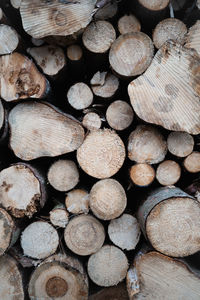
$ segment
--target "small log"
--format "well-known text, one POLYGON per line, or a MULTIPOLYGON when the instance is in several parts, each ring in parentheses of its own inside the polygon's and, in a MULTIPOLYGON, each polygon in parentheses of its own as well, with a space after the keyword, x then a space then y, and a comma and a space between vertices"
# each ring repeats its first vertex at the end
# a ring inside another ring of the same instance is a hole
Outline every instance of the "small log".
POLYGON ((104 99, 109 99, 113 97, 117 91, 119 87, 119 81, 117 77, 112 74, 105 72, 99 72, 98 70, 97 74, 96 72, 90 82, 93 93, 97 96, 104 99))
POLYGON ((164 128, 175 131, 184 131, 192 134, 196 134, 200 133, 200 125, 199 120, 200 108, 200 104, 198 96, 200 96, 198 70, 200 66, 200 58, 194 52, 194 50, 188 49, 178 44, 176 44, 172 41, 168 41, 157 52, 150 66, 146 72, 138 78, 131 82, 128 87, 128 91, 133 108, 137 115, 146 122, 152 123, 163 126, 164 128))
POLYGON ((79 110, 84 109, 91 105, 93 101, 93 94, 91 90, 88 85, 82 82, 79 82, 71 86, 67 93, 67 98, 69 103, 74 109, 79 110))
POLYGON ((141 232, 140 233, 140 228, 136 218, 129 214, 123 214, 122 216, 116 219, 110 221, 110 223, 108 227, 108 234, 110 239, 115 245, 119 247, 123 250, 131 250, 135 249, 139 241, 141 232))
POLYGON ((127 292, 126 285, 123 283, 121 283, 116 286, 105 288, 98 292, 89 296, 89 300, 103 300, 107 299, 112 300, 129 300, 128 294, 127 292))
POLYGON ((154 47, 152 42, 150 38, 145 34, 141 32, 134 32, 121 35, 114 41, 111 47, 109 54, 109 61, 112 68, 118 75, 126 77, 131 77, 142 74, 149 66, 153 58, 154 51, 154 47))
POLYGON ((51 210, 49 214, 50 214, 50 221, 52 224, 53 225, 60 228, 65 228, 67 225, 69 221, 69 214, 66 210, 64 205, 60 204, 58 204, 51 210))
POLYGON ((106 118, 108 123, 110 127, 116 130, 123 130, 129 127, 133 121, 134 115, 133 111, 131 107, 127 102, 119 100, 112 102, 109 106, 106 112, 106 118))
POLYGON ((194 138, 189 134, 185 132, 171 132, 168 136, 167 141, 167 145, 169 152, 178 157, 185 157, 189 155, 193 151, 194 145, 194 138))
POLYGON ((101 128, 101 126, 102 122, 100 117, 97 113, 91 112, 87 112, 89 113, 86 113, 82 121, 82 125, 86 128, 91 131, 93 130, 97 130, 101 128))
POLYGON ((200 250, 200 245, 199 241, 200 233, 200 204, 195 199, 178 188, 172 187, 164 187, 156 190, 150 194, 139 208, 138 213, 138 219, 142 231, 153 247, 158 251, 168 256, 181 257, 192 255, 200 250))
POLYGON ((105 180, 101 180, 94 184, 90 192, 89 201, 90 208, 94 214, 96 216, 100 219, 107 220, 115 219, 121 215, 125 209, 127 204, 127 199, 125 191, 123 187, 117 180, 113 179, 103 179, 105 180))
POLYGON ((16 260, 10 256, 6 254, 6 255, 0 257, 0 299, 9 300, 24 300, 25 298, 25 293, 24 288, 23 279, 21 271, 18 266, 18 264, 16 260))
POLYGON ((95 22, 92 22, 85 30, 82 37, 83 43, 86 48, 90 51, 94 53, 103 53, 107 52, 116 38, 116 33, 114 28, 111 23, 110 23, 106 21, 99 21, 95 22))
POLYGON ((23 0, 10 0, 10 2, 13 7, 13 8, 18 9, 20 8, 21 2, 23 0))
POLYGON ((101 20, 110 19, 116 16, 116 15, 118 11, 118 5, 117 1, 108 3, 103 7, 97 10, 97 11, 94 16, 95 20, 101 20))
POLYGON ((25 56, 19 53, 15 52, 14 53, 6 55, 0 57, 0 63, 1 73, 0 78, 1 80, 0 95, 4 100, 8 102, 21 99, 32 98, 44 98, 49 93, 50 89, 49 83, 46 79, 37 69, 33 62, 25 56))
POLYGON ((19 43, 19 39, 18 34, 15 29, 8 25, 2 24, 0 26, 0 55, 3 55, 11 53, 17 49, 19 43))
POLYGON ((160 11, 164 9, 168 6, 169 2, 169 0, 155 0, 151 1, 147 0, 137 0, 140 4, 141 5, 145 8, 151 11, 160 11))
POLYGON ((98 251, 102 246, 104 242, 105 238, 105 233, 103 225, 95 218, 93 216, 89 215, 81 215, 73 218, 68 224, 64 232, 64 239, 67 246, 70 250, 79 255, 90 255, 98 251))
POLYGON ((115 132, 108 129, 102 129, 104 130, 98 129, 100 130, 89 132, 84 141, 77 151, 77 159, 80 166, 88 175, 101 179, 110 177, 117 173, 122 166, 124 162, 125 156, 125 148, 123 142, 119 136, 115 132))
POLYGON ((67 195, 65 199, 65 204, 68 211, 69 212, 73 214, 83 214, 81 213, 87 214, 89 211, 89 196, 88 192, 82 189, 75 189, 67 193, 67 195))
POLYGON ((67 47, 67 58, 72 61, 74 62, 75 61, 80 61, 82 59, 83 53, 82 48, 78 45, 74 44, 67 47))
POLYGON ((193 151, 190 155, 186 157, 183 163, 184 166, 187 171, 191 173, 195 173, 200 172, 200 152, 196 151, 193 151))
POLYGON ((166 142, 164 138, 157 128, 155 128, 149 125, 138 125, 134 131, 130 134, 128 141, 128 155, 129 159, 137 162, 138 163, 144 163, 155 164, 160 162, 163 161, 167 152, 167 147, 166 142))
POLYGON ((186 35, 187 33, 187 28, 185 24, 180 20, 175 18, 167 18, 158 23, 153 32, 153 36, 152 36, 155 47, 158 49, 162 47, 164 43, 168 40, 172 40, 175 42, 177 42, 182 45, 184 44, 186 35))
POLYGON ((65 66, 66 64, 66 60, 64 52, 62 48, 52 45, 48 45, 46 46, 30 48, 27 49, 27 53, 29 53, 33 58, 38 66, 42 69, 43 73, 50 76, 54 76, 58 74, 65 66))
POLYGON ((200 33, 199 35, 200 27, 200 22, 198 19, 195 24, 191 27, 190 28, 186 37, 186 42, 184 46, 187 48, 191 48, 196 50, 199 56, 200 56, 200 33))
POLYGON ((79 173, 78 169, 76 165, 73 161, 69 160, 62 160, 64 159, 54 162, 50 167, 47 175, 49 183, 57 190, 60 191, 68 191, 75 187, 78 184, 79 180, 79 173))
POLYGON ((180 165, 176 162, 171 160, 167 160, 161 163, 160 163, 156 171, 156 178, 161 185, 168 186, 176 184, 179 179, 180 179, 181 175, 181 170, 180 165))
POLYGON ((23 232, 22 231, 21 240, 21 246, 25 255, 32 257, 32 258, 43 259, 53 254, 54 254, 57 249, 59 242, 59 237, 57 232, 55 228, 50 224, 46 222, 42 221, 36 221, 27 226, 23 232))
POLYGON ((125 15, 121 17, 118 21, 118 29, 120 33, 120 34, 124 35, 123 34, 134 32, 140 32, 141 30, 141 26, 140 22, 134 15, 130 14, 131 15, 125 15))
POLYGON ((41 173, 36 169, 30 165, 20 162, 0 171, 0 204, 7 210, 16 218, 22 218, 26 216, 30 218, 39 210, 44 206, 47 197, 46 192, 45 180, 41 173))
POLYGON ((118 248, 114 246, 110 246, 106 245, 108 246, 103 246, 99 251, 92 255, 90 257, 88 261, 88 274, 92 281, 98 285, 107 287, 116 285, 124 279, 126 275, 128 268, 128 261, 126 255, 118 248))
POLYGON ((146 163, 137 163, 130 168, 130 178, 132 182, 136 185, 140 187, 145 187, 149 185, 154 181, 155 177, 155 172, 154 168, 150 165, 146 163))
POLYGON ((79 300, 88 300, 88 283, 86 274, 83 271, 83 267, 77 259, 64 255, 58 254, 50 257, 43 261, 35 270, 32 274, 29 282, 28 291, 30 299, 35 299, 39 300, 48 299, 46 300, 54 299, 79 300))
POLYGON ((10 145, 16 156, 24 160, 31 160, 39 157, 48 156, 53 157, 76 150, 82 144, 84 137, 84 131, 81 125, 71 117, 48 103, 29 102, 16 105, 11 111, 9 115, 9 122, 11 134, 10 139, 10 145))

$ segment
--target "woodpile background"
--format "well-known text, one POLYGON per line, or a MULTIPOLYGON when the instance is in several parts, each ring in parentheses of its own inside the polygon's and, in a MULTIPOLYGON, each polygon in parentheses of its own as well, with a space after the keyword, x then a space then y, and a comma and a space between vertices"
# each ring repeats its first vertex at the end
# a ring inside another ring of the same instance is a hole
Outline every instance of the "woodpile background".
POLYGON ((200 93, 200 1, 172 0, 112 0, 1 0, 0 7, 0 229, 0 300, 42 300, 47 299, 70 300, 131 300, 138 299, 157 300, 200 299, 200 93))

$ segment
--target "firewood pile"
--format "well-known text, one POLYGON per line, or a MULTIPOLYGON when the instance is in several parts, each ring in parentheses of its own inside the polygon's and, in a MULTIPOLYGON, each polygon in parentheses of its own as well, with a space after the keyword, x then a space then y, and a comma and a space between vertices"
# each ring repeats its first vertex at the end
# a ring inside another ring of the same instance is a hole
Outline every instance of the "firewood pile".
POLYGON ((200 1, 169 0, 1 0, 0 7, 0 229, 0 300, 44 300, 48 299, 69 300, 143 300, 179 300, 200 300, 200 77, 200 1))

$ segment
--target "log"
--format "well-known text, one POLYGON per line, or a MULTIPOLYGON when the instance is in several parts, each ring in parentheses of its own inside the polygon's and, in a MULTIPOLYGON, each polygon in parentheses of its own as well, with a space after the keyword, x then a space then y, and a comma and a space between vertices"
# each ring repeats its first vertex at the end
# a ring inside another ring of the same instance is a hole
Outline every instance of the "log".
POLYGON ((82 123, 82 124, 85 128, 91 131, 93 130, 97 130, 101 128, 101 126, 102 122, 100 116, 96 113, 92 112, 88 112, 88 114, 87 112, 83 118, 82 123))
POLYGON ((48 156, 52 157, 71 152, 77 149, 82 144, 84 137, 84 131, 81 125, 71 117, 48 103, 29 102, 16 105, 11 111, 9 115, 9 122, 11 134, 10 139, 10 145, 16 156, 24 160, 31 160, 39 157, 48 156))
POLYGON ((87 214, 89 211, 89 196, 88 192, 82 189, 75 189, 67 193, 67 195, 65 199, 65 204, 67 209, 69 213, 76 214, 83 214, 81 213, 87 214))
POLYGON ((48 3, 44 0, 36 0, 33 2, 30 0, 22 0, 20 7, 20 12, 22 20, 23 27, 26 32, 30 35, 35 38, 41 38, 52 35, 66 36, 77 32, 81 29, 86 27, 92 19, 93 12, 95 5, 96 1, 92 0, 72 1, 71 2, 65 1, 59 1, 53 0, 48 2, 48 3))
POLYGON ((141 32, 132 32, 120 36, 114 41, 110 49, 109 54, 109 61, 112 68, 118 75, 125 77, 131 77, 142 74, 149 66, 153 58, 154 51, 154 47, 152 42, 150 38, 145 34, 141 32))
POLYGON ((23 280, 22 272, 21 271, 16 260, 10 256, 6 254, 6 255, 0 257, 0 299, 9 300, 24 300, 25 298, 25 294, 23 280))
POLYGON ((116 38, 116 33, 114 28, 111 23, 107 21, 103 21, 99 21, 90 23, 90 24, 85 30, 83 34, 82 39, 84 46, 90 51, 94 53, 103 53, 107 52, 116 38))
POLYGON ((129 300, 128 294, 127 292, 126 285, 123 283, 121 283, 116 286, 110 287, 105 288, 98 292, 89 296, 89 300, 103 300, 107 299, 112 300, 129 300))
POLYGON ((78 184, 79 180, 79 173, 78 169, 76 165, 73 161, 69 160, 60 159, 52 164, 50 167, 47 175, 49 183, 57 190, 60 191, 68 191, 75 187, 78 184))
POLYGON ((189 28, 188 33, 186 37, 186 41, 184 46, 187 48, 191 48, 196 50, 199 56, 200 56, 200 37, 199 33, 200 27, 200 22, 198 19, 195 24, 191 27, 189 28))
POLYGON ((173 185, 177 183, 181 176, 181 170, 180 166, 177 162, 170 160, 165 160, 164 162, 160 163, 156 171, 156 178, 160 184, 164 186, 168 186, 173 185))
POLYGON ((132 106, 137 115, 146 122, 152 123, 160 125, 169 130, 178 131, 184 131, 192 134, 196 134, 200 133, 199 115, 200 113, 200 104, 198 97, 200 94, 198 73, 198 69, 200 65, 200 59, 193 51, 171 41, 164 44, 157 52, 150 66, 144 74, 130 83, 128 87, 128 91, 132 106))
POLYGON ((120 33, 120 34, 124 35, 123 34, 134 32, 140 32, 141 30, 141 26, 140 21, 132 14, 128 14, 130 15, 125 15, 121 17, 118 21, 118 29, 120 33))
POLYGON ((175 18, 167 18, 158 23, 153 32, 153 36, 152 36, 154 44, 157 49, 160 49, 167 40, 172 40, 175 42, 177 42, 182 45, 184 44, 186 35, 187 33, 187 28, 185 24, 180 20, 175 18))
POLYGON ((134 131, 130 134, 128 141, 128 155, 129 159, 134 161, 138 163, 142 163, 155 164, 160 162, 163 161, 167 152, 167 147, 166 142, 164 138, 158 129, 149 125, 138 125, 134 131))
POLYGON ((145 236, 156 250, 168 256, 181 257, 192 255, 200 250, 199 235, 200 237, 200 204, 195 199, 178 188, 172 187, 164 187, 156 190, 151 193, 140 206, 137 214, 141 229, 145 236))
POLYGON ((168 136, 167 141, 167 145, 169 152, 178 157, 185 157, 192 153, 194 146, 194 138, 189 134, 185 132, 171 132, 168 136))
POLYGON ((116 100, 110 104, 106 112, 106 118, 108 123, 110 127, 116 130, 122 130, 126 129, 130 126, 133 121, 134 115, 132 108, 127 102, 119 100, 116 100))
POLYGON ((64 205, 62 204, 58 204, 51 210, 49 214, 50 214, 50 222, 56 227, 61 228, 65 228, 67 225, 69 221, 69 214, 66 210, 64 205))
POLYGON ((145 8, 151 11, 160 11, 164 9, 168 6, 169 2, 169 0, 155 0, 151 1, 147 0, 137 0, 140 4, 141 5, 145 8))
POLYGON ((125 156, 125 148, 123 142, 119 136, 115 132, 108 129, 104 129, 102 130, 100 129, 96 131, 91 131, 86 137, 82 145, 78 148, 77 153, 77 159, 80 166, 87 174, 93 177, 100 179, 107 178, 112 176, 117 173, 122 166, 124 162, 125 156))
POLYGON ((0 204, 12 215, 17 218, 22 218, 26 216, 30 218, 38 211, 44 206, 47 198, 46 192, 45 179, 41 173, 35 168, 28 164, 20 162, 21 163, 14 164, 7 168, 3 169, 0 173, 0 204))
POLYGON ((111 241, 117 246, 123 250, 127 250, 129 251, 135 249, 139 241, 141 232, 140 233, 140 228, 136 218, 129 214, 123 214, 123 215, 116 219, 110 221, 108 228, 108 234, 111 241))
POLYGON ((129 172, 131 181, 136 185, 140 187, 146 187, 150 185, 154 180, 156 175, 155 172, 154 168, 150 165, 146 163, 137 163, 131 167, 129 172))
POLYGON ((93 94, 91 90, 88 85, 82 82, 77 82, 79 83, 76 83, 70 87, 67 93, 67 98, 69 103, 74 109, 79 110, 84 109, 91 105, 93 101, 93 94))
POLYGON ((8 25, 2 24, 0 24, 0 55, 3 55, 11 53, 17 49, 19 43, 19 39, 18 34, 15 29, 8 25))
POLYGON ((195 173, 200 172, 200 152, 196 151, 193 151, 190 155, 186 157, 183 163, 184 166, 187 171, 191 173, 195 173))
POLYGON ((109 246, 107 245, 102 247, 99 251, 92 255, 90 257, 88 261, 88 274, 91 280, 98 285, 107 287, 116 285, 124 279, 126 275, 128 268, 128 261, 126 255, 118 248, 114 246, 109 246))
POLYGON ((100 219, 107 220, 115 219, 121 215, 125 209, 127 204, 127 199, 125 191, 123 187, 117 180, 113 179, 105 179, 99 181, 92 186, 89 197, 89 205, 94 215, 100 219))
POLYGON ((114 2, 110 2, 106 4, 102 8, 98 9, 94 16, 95 20, 101 20, 110 19, 116 16, 116 15, 118 11, 118 5, 117 1, 112 1, 114 2))
POLYGON ((78 45, 74 44, 67 47, 67 58, 72 61, 80 61, 82 59, 83 53, 82 48, 78 45))
POLYGON ((37 69, 33 62, 25 56, 19 53, 15 52, 14 53, 6 55, 0 57, 0 63, 1 73, 0 78, 1 80, 0 95, 4 100, 8 102, 17 100, 21 99, 34 98, 42 98, 46 97, 50 90, 50 86, 47 80, 37 69))
POLYGON ((109 99, 113 97, 117 91, 119 87, 119 82, 118 78, 114 75, 110 73, 104 72, 99 72, 98 70, 97 74, 96 72, 90 82, 91 83, 91 87, 94 94, 95 95, 101 98, 105 99, 109 99))
POLYGON ((87 276, 83 271, 83 267, 77 259, 64 255, 58 254, 50 257, 43 261, 35 270, 32 274, 30 280, 29 284, 28 289, 29 296, 31 300, 35 299, 39 300, 48 299, 53 299, 78 300, 88 300, 88 287, 87 276))
POLYGON ((82 215, 74 217, 72 220, 70 220, 64 232, 64 239, 67 246, 70 250, 79 255, 86 256, 86 255, 90 255, 98 251, 102 246, 104 242, 105 238, 105 233, 103 225, 95 218, 93 216, 89 215, 82 215))
POLYGON ((46 222, 42 221, 36 221, 27 226, 23 232, 22 231, 21 240, 21 246, 23 250, 24 254, 30 257, 38 259, 43 259, 55 253, 57 249, 59 242, 59 237, 57 232, 55 228, 50 224, 46 222))

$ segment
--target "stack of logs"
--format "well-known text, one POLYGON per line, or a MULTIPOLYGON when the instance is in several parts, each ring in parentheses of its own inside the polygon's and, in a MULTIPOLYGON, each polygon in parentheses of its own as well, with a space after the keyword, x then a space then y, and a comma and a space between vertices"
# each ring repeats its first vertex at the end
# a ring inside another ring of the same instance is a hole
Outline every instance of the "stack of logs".
POLYGON ((15 0, 7 1, 3 0, 0 15, 0 149, 1 156, 0 181, 0 299, 17 300, 28 299, 37 300, 52 299, 75 300, 106 300, 145 299, 149 300, 200 299, 200 267, 197 262, 200 249, 200 38, 200 1, 162 0, 109 1, 103 0, 15 0), (187 21, 190 18, 193 23, 189 28, 187 21))

